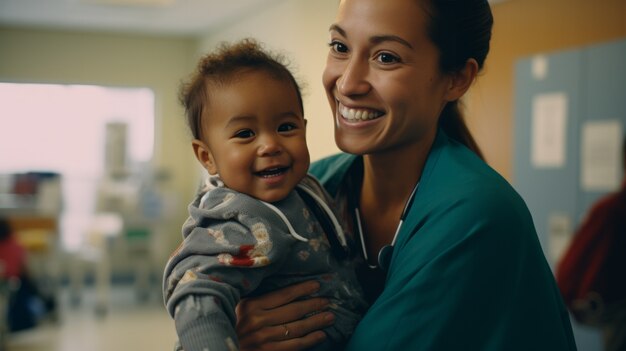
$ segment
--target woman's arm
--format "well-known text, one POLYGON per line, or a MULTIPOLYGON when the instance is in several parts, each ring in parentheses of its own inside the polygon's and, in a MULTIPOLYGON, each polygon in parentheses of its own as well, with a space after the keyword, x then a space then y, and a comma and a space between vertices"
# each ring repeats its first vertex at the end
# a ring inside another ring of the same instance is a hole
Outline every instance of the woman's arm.
POLYGON ((327 336, 321 329, 334 324, 334 315, 330 312, 324 312, 328 305, 328 300, 324 298, 313 298, 297 301, 297 299, 314 294, 319 288, 319 283, 315 281, 309 281, 271 292, 259 297, 242 299, 236 308, 237 318, 236 330, 241 351, 262 350, 289 351, 307 349, 325 340, 327 336))

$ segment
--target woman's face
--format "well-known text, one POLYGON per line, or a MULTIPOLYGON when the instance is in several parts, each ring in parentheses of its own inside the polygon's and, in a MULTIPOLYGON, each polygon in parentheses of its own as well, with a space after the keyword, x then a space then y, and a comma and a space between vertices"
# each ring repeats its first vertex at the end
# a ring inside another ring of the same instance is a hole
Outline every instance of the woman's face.
POLYGON ((450 88, 450 78, 439 70, 439 52, 427 35, 427 14, 418 0, 341 0, 336 21, 330 28, 330 49, 323 77, 323 82, 335 120, 335 137, 338 147, 344 151, 355 154, 370 154, 420 146, 429 147, 436 133, 438 117, 447 100, 447 93, 450 88))

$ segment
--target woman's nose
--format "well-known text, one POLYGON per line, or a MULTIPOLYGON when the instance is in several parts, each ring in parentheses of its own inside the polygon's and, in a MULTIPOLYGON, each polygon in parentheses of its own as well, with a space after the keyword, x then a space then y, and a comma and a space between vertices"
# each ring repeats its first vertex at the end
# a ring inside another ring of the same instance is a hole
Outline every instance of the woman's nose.
POLYGON ((370 90, 371 86, 367 79, 368 75, 369 66, 367 62, 353 58, 347 64, 341 75, 338 79, 336 84, 339 93, 345 96, 358 95, 366 94, 370 90))

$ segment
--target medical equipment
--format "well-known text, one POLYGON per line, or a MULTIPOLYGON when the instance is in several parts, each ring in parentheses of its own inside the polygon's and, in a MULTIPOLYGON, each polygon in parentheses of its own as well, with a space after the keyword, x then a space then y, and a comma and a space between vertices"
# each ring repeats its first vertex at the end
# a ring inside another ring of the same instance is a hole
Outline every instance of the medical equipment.
POLYGON ((415 197, 419 185, 419 181, 412 191, 405 205, 391 243, 386 245, 381 248, 378 254, 378 265, 373 265, 369 263, 369 259, 365 245, 359 209, 357 205, 354 208, 354 217, 357 230, 359 235, 363 256, 369 267, 373 269, 379 267, 385 271, 388 269, 396 240, 409 209, 415 197))

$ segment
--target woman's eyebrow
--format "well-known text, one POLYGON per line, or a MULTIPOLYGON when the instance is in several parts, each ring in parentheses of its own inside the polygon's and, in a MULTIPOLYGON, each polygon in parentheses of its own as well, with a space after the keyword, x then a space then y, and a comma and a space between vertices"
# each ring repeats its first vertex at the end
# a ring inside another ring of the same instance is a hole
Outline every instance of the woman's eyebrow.
MULTIPOLYGON (((383 42, 391 41, 399 43, 413 50, 413 46, 409 42, 402 38, 398 36, 394 35, 376 35, 369 39, 370 43, 375 45, 379 44, 383 42)), ((347 37, 346 31, 337 24, 332 24, 329 29, 329 31, 334 31, 338 32, 341 36, 347 37)))
POLYGON ((381 35, 377 36, 374 36, 370 38, 369 42, 375 45, 384 42, 391 41, 399 43, 409 48, 409 49, 413 49, 412 45, 409 42, 402 38, 398 36, 394 35, 381 35))
POLYGON ((329 27, 329 31, 335 31, 339 33, 340 34, 345 37, 346 35, 346 34, 345 30, 338 25, 337 24, 333 24, 329 27))

